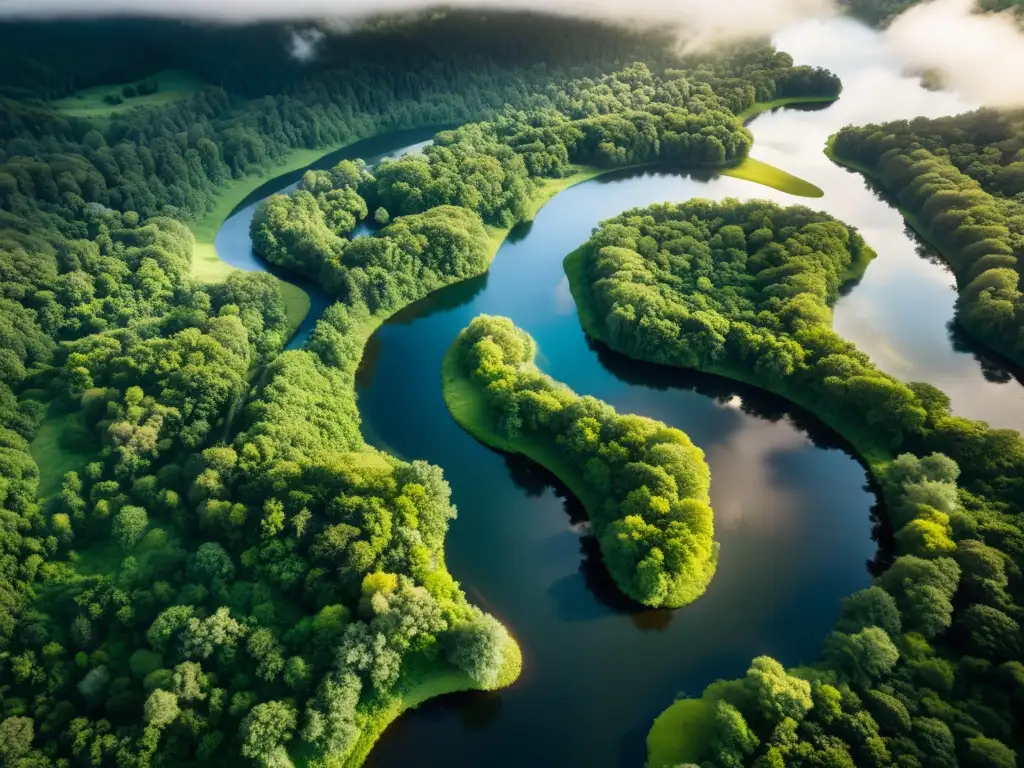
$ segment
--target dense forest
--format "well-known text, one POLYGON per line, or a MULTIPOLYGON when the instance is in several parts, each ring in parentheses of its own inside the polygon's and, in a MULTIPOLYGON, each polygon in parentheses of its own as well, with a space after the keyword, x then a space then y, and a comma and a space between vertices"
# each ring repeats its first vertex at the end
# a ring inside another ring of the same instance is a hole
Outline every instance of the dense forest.
MULTIPOLYGON (((288 94, 251 101, 212 87, 174 105, 130 112, 104 123, 66 118, 29 93, 3 99, 0 266, 3 277, 2 317, 2 571, 0 645, 2 758, 4 765, 91 765, 204 764, 238 754, 263 764, 288 764, 285 749, 360 759, 405 699, 456 688, 504 685, 517 675, 518 650, 498 622, 470 606, 443 566, 443 534, 454 513, 441 471, 422 462, 404 463, 370 450, 361 441, 351 381, 362 347, 351 347, 350 327, 364 320, 365 306, 339 305, 327 313, 307 350, 280 355, 288 331, 276 280, 238 274, 221 284, 201 287, 191 279, 192 236, 179 221, 206 213, 224 181, 274 164, 293 147, 325 147, 391 128, 450 121, 525 98, 534 83, 557 77, 552 69, 531 67, 543 50, 527 46, 523 61, 505 66, 452 52, 431 66, 368 66, 312 72, 288 94), (59 425, 61 450, 90 458, 39 493, 40 473, 27 447, 40 423, 59 425)), ((396 248, 453 221, 481 234, 470 213, 440 209, 394 224, 396 248)), ((84 84, 77 59, 68 80, 36 91, 56 95, 84 84)), ((587 67, 603 61, 598 34, 574 63, 587 67)))
MULTIPOLYGON (((844 12, 875 26, 885 26, 897 16, 910 8, 925 1, 923 0, 839 0, 838 4, 844 12)), ((999 12, 1013 9, 1019 16, 1024 13, 1024 2, 1020 0, 976 0, 975 7, 978 12, 999 12)))
POLYGON ((977 338, 1018 363, 1024 363, 1024 297, 1019 288, 1024 252, 1024 115, 982 110, 958 116, 931 120, 922 118, 887 124, 845 128, 835 136, 831 149, 837 159, 867 173, 903 206, 912 225, 933 244, 954 271, 959 289, 958 321, 977 338))
POLYGON ((544 180, 562 180, 578 161, 613 167, 636 162, 722 164, 745 156, 751 141, 735 115, 760 100, 803 94, 835 96, 839 80, 761 44, 719 55, 680 58, 657 35, 531 16, 441 14, 420 25, 379 22, 303 65, 284 53, 290 30, 266 25, 229 30, 137 21, 0 26, 4 66, 0 68, 0 393, 0 758, 4 765, 185 766, 242 759, 264 765, 360 763, 383 728, 406 707, 444 691, 505 686, 519 674, 519 649, 500 622, 471 605, 444 566, 443 537, 455 511, 440 468, 375 451, 362 440, 353 382, 368 333, 385 317, 429 291, 485 270, 502 229, 527 218, 544 180), (297 193, 267 202, 253 228, 254 245, 272 262, 311 276, 341 301, 326 310, 305 349, 282 352, 289 330, 277 280, 239 273, 218 284, 195 281, 191 223, 213 210, 226 186, 275 168, 296 149, 325 150, 375 133, 486 118, 442 135, 426 156, 369 169, 356 161, 306 175, 297 193), (91 86, 140 82, 169 67, 209 84, 164 103, 88 119, 65 114, 55 100, 91 86), (60 436, 43 451, 31 441, 44 430, 60 436), (371 236, 351 238, 360 221, 373 222, 371 236))
POLYGON ((613 408, 593 397, 582 397, 541 373, 534 364, 535 342, 506 318, 479 316, 459 335, 449 353, 445 382, 446 399, 458 421, 460 394, 481 403, 485 424, 466 424, 470 431, 496 432, 504 442, 535 458, 563 476, 586 505, 593 534, 597 537, 606 565, 619 587, 633 599, 650 606, 681 607, 703 594, 714 573, 717 557, 709 495, 710 473, 703 454, 684 433, 648 418, 617 414, 613 408))
POLYGON ((850 439, 882 487, 896 556, 871 587, 848 598, 817 665, 786 671, 770 657, 755 658, 745 679, 712 684, 699 702, 685 701, 673 706, 686 715, 674 720, 671 707, 651 737, 684 743, 686 728, 705 727, 678 762, 706 762, 710 765, 809 766, 1014 766, 1019 737, 1024 672, 1020 630, 1022 607, 1024 441, 1018 433, 951 416, 948 397, 930 384, 901 382, 880 372, 865 355, 832 331, 830 306, 842 285, 857 275, 871 256, 857 232, 823 214, 761 202, 697 201, 630 211, 601 225, 588 243, 565 261, 585 329, 619 351, 637 358, 711 371, 750 381, 805 405, 850 439))
POLYGON ((837 78, 824 70, 792 66, 791 57, 768 48, 754 47, 728 56, 689 62, 693 69, 670 69, 661 78, 640 62, 615 73, 549 86, 530 110, 506 108, 494 119, 439 133, 422 154, 382 162, 373 172, 349 163, 329 171, 306 173, 296 193, 273 196, 263 203, 252 223, 253 247, 272 263, 294 269, 314 278, 345 300, 353 292, 339 287, 350 278, 351 269, 393 265, 378 274, 379 281, 398 280, 408 267, 396 267, 378 239, 349 238, 356 225, 372 212, 376 224, 443 206, 454 206, 478 215, 486 224, 505 229, 531 218, 534 199, 542 180, 570 177, 579 164, 605 169, 654 163, 690 167, 727 165, 747 156, 752 138, 735 116, 755 103, 790 96, 835 96, 841 87, 837 78))

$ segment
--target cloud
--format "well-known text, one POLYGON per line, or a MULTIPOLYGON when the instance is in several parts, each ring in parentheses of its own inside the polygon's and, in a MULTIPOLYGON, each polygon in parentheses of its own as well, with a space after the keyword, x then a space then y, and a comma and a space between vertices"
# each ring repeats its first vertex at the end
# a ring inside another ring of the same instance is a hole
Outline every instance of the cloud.
POLYGON ((93 17, 111 15, 152 16, 212 20, 226 22, 355 19, 381 14, 444 7, 496 10, 526 10, 634 23, 678 26, 687 32, 687 39, 702 42, 737 39, 754 35, 769 35, 799 20, 834 14, 832 0, 663 0, 647 3, 636 0, 449 0, 445 2, 424 2, 420 0, 176 0, 172 3, 162 0, 0 0, 0 17, 93 17))
POLYGON ((307 62, 316 57, 318 46, 325 36, 323 31, 314 27, 292 31, 289 47, 289 52, 291 56, 301 62, 307 62))
POLYGON ((1024 34, 1011 15, 972 13, 973 0, 935 0, 912 8, 897 18, 885 33, 886 42, 915 69, 939 71, 943 83, 971 100, 993 107, 1024 106, 1024 34))
MULTIPOLYGON (((772 35, 803 20, 835 16, 834 0, 579 0, 311 0, 79 0, 0 0, 0 18, 96 17, 110 15, 155 16, 238 23, 254 21, 311 21, 329 32, 347 31, 364 18, 388 13, 421 11, 441 7, 493 10, 528 10, 643 25, 669 26, 678 29, 688 49, 758 35, 772 35)), ((971 13, 975 0, 935 0, 913 7, 894 21, 883 37, 892 52, 914 69, 939 71, 945 84, 971 101, 993 106, 1024 106, 1024 35, 1008 15, 971 13)), ((289 47, 294 58, 311 60, 323 42, 323 33, 311 25, 293 32, 289 47)))

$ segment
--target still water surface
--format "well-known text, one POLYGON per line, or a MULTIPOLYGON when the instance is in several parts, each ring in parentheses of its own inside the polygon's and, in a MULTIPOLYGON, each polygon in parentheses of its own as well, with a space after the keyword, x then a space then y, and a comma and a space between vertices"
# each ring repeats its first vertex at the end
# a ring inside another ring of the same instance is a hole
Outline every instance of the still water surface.
MULTIPOLYGON (((372 337, 357 384, 364 431, 369 442, 407 459, 425 459, 444 468, 460 513, 446 540, 448 567, 474 601, 499 617, 513 631, 524 651, 523 678, 507 691, 446 696, 405 715, 389 729, 368 760, 374 766, 551 765, 640 765, 649 722, 679 693, 696 694, 713 679, 741 675, 753 656, 769 653, 788 665, 814 660, 845 596, 869 583, 868 563, 876 553, 865 472, 826 428, 778 398, 714 377, 638 364, 589 342, 580 329, 561 265, 562 258, 587 238, 595 225, 627 208, 694 197, 764 197, 785 204, 809 203, 855 225, 879 254, 865 278, 836 304, 835 326, 895 376, 930 381, 950 393, 956 412, 1001 426, 1024 427, 1024 389, 995 361, 978 358, 949 333, 955 298, 952 277, 906 229, 900 216, 859 177, 831 164, 821 151, 827 136, 845 125, 923 115, 936 116, 971 108, 951 93, 925 91, 882 46, 879 35, 851 21, 835 20, 800 25, 779 36, 776 43, 799 62, 826 66, 841 75, 846 89, 839 102, 822 110, 782 110, 754 120, 755 155, 821 186, 826 197, 809 202, 729 177, 700 179, 662 172, 591 181, 559 195, 502 247, 488 275, 430 296, 387 323, 372 337), (648 415, 683 429, 707 452, 721 565, 706 595, 676 612, 638 609, 614 590, 579 507, 546 472, 529 461, 491 452, 458 428, 446 412, 440 389, 441 357, 458 332, 479 313, 507 315, 538 339, 540 367, 579 392, 605 399, 621 411, 648 415)), ((221 255, 242 268, 263 268, 247 243, 252 205, 228 219, 216 242, 221 255)), ((351 147, 344 155, 416 150, 426 137, 405 134, 372 147, 351 147)), ((302 344, 327 299, 313 287, 314 309, 296 344, 302 344)), ((253 201, 283 186, 280 181, 253 195, 253 201)))

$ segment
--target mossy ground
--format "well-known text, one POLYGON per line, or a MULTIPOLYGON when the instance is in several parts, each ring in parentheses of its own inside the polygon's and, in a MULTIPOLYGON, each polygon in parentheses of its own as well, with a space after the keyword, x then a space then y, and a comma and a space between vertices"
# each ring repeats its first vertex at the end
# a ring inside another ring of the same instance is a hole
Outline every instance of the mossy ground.
POLYGON ((69 116, 92 119, 105 119, 137 108, 166 105, 186 98, 203 87, 203 83, 187 73, 176 70, 165 70, 157 73, 150 78, 141 78, 141 80, 153 79, 158 82, 158 90, 154 93, 127 98, 120 104, 110 104, 103 101, 104 97, 112 94, 121 95, 123 86, 138 83, 123 83, 95 86, 50 103, 54 109, 69 116))
POLYGON ((723 175, 750 181, 796 196, 808 198, 819 198, 824 196, 823 190, 811 183, 774 166, 747 156, 739 165, 722 170, 723 175))
POLYGON ((710 746, 710 737, 714 721, 714 705, 703 699, 680 699, 673 703, 656 718, 647 736, 647 768, 667 768, 684 764, 700 764, 707 756, 710 746))
POLYGON ((70 471, 81 471, 92 457, 88 455, 68 450, 61 445, 61 436, 67 424, 74 417, 73 413, 48 418, 39 426, 30 445, 30 452, 39 469, 40 475, 39 496, 43 498, 51 498, 60 492, 63 475, 70 471))

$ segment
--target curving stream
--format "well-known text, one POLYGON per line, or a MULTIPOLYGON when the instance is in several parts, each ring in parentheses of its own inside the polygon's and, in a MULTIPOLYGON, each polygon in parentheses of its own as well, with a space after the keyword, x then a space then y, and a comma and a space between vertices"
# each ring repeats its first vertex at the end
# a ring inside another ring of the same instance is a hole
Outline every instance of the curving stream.
POLYGON ((306 170, 329 169, 342 160, 361 158, 371 167, 382 160, 420 151, 426 146, 441 127, 436 126, 396 132, 356 142, 324 156, 309 166, 274 178, 261 185, 240 202, 221 226, 215 238, 215 247, 220 258, 232 266, 247 271, 266 271, 303 289, 309 296, 311 301, 309 312, 287 345, 288 350, 303 347, 311 335, 319 318, 332 300, 317 284, 270 264, 257 255, 251 246, 249 228, 258 204, 269 195, 291 192, 295 189, 306 170))
MULTIPOLYGON (((601 221, 630 207, 693 197, 765 197, 788 205, 805 201, 728 176, 703 180, 664 172, 601 178, 564 191, 504 245, 486 276, 436 293, 393 318, 372 337, 357 383, 366 440, 405 458, 420 458, 443 466, 461 514, 447 535, 447 565, 472 599, 508 625, 524 650, 524 675, 509 691, 444 696, 397 720, 371 754, 369 765, 419 765, 638 765, 644 761, 644 737, 654 717, 680 692, 695 694, 715 678, 741 675, 753 656, 770 653, 787 665, 813 660, 838 612, 840 598, 866 585, 876 551, 865 471, 829 430, 779 398, 715 377, 639 364, 588 342, 578 323, 560 262, 601 221), (708 453, 721 560, 707 594, 679 611, 639 609, 620 596, 604 570, 578 504, 556 488, 558 482, 536 464, 490 451, 461 430, 448 415, 440 392, 441 357, 460 329, 479 313, 506 314, 539 341, 538 365, 579 392, 605 399, 621 411, 652 416, 684 430, 708 453)), ((969 107, 951 93, 924 91, 884 49, 878 34, 844 19, 798 25, 776 39, 798 62, 825 65, 844 78, 844 97, 825 110, 782 110, 754 121, 755 155, 821 186, 826 197, 809 203, 859 227, 880 257, 835 309, 836 328, 896 376, 930 381, 948 392, 958 413, 1014 428, 1024 427, 1024 391, 999 362, 973 353, 948 330, 955 302, 952 277, 906 229, 900 216, 857 176, 831 164, 821 151, 827 136, 846 124, 961 111, 969 107)), ((242 206, 217 236, 218 252, 236 267, 263 268, 249 246, 248 225, 254 206, 242 206)), ((370 151, 364 142, 323 161, 370 151)), ((392 149, 425 136, 390 136, 392 149)), ((281 187, 283 179, 253 195, 252 201, 281 187)), ((312 311, 305 325, 304 341, 319 311, 312 311)))

